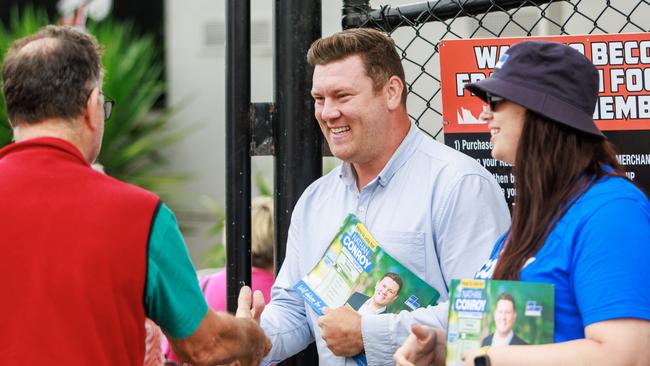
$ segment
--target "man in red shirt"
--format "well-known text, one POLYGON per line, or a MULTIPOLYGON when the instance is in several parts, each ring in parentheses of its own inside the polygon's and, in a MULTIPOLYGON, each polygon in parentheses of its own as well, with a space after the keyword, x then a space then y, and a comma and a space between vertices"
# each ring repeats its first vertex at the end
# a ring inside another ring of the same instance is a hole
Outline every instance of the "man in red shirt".
POLYGON ((263 300, 258 295, 251 310, 251 291, 247 287, 240 295, 239 319, 227 314, 210 311, 198 286, 196 276, 173 213, 152 193, 109 177, 92 169, 91 165, 99 155, 105 120, 109 118, 114 103, 102 91, 101 48, 93 37, 72 28, 48 26, 34 35, 18 40, 9 49, 2 70, 4 98, 16 142, 0 150, 0 251, 0 272, 6 297, 0 303, 0 313, 7 315, 0 319, 0 353, 6 363, 27 365, 48 364, 77 365, 143 365, 145 344, 145 316, 155 321, 167 334, 176 354, 196 365, 222 364, 238 360, 244 365, 255 365, 269 351, 270 344, 256 321, 263 307, 263 300))

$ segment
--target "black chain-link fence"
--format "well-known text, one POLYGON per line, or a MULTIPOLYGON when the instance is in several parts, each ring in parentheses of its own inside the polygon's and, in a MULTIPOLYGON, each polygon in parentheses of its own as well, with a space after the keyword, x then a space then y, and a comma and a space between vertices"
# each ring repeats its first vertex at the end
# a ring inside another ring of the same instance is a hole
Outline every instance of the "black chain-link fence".
POLYGON ((343 24, 345 28, 358 27, 370 27, 382 29, 390 33, 395 40, 403 61, 409 93, 408 100, 409 115, 420 126, 438 138, 442 138, 442 103, 440 89, 440 74, 438 42, 443 39, 454 39, 559 35, 648 32, 650 28, 650 0, 571 0, 549 1, 519 0, 443 0, 400 6, 387 5, 376 9, 370 7, 368 1, 358 0, 344 1, 344 13, 343 24))

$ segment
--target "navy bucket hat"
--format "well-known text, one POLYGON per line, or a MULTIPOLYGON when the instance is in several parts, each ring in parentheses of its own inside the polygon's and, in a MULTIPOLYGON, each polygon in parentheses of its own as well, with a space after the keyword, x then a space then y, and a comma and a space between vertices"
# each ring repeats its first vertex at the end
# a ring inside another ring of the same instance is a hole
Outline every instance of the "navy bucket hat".
POLYGON ((593 114, 598 96, 599 78, 597 70, 587 58, 575 49, 559 43, 546 41, 523 41, 512 46, 499 60, 491 77, 464 86, 485 102, 488 94, 502 97, 554 121, 594 136, 605 138, 593 121, 593 114))

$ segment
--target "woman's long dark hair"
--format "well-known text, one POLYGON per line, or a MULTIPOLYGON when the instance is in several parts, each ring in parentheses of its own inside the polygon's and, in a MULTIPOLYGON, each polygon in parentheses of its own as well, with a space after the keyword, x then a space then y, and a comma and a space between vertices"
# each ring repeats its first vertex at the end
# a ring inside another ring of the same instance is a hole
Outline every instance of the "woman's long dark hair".
POLYGON ((617 162, 613 146, 606 140, 583 133, 547 119, 531 111, 527 111, 513 170, 515 178, 516 196, 512 216, 512 225, 506 239, 506 243, 494 271, 492 279, 518 280, 520 272, 525 262, 539 250, 558 221, 576 200, 600 178, 607 175, 625 177, 624 171, 617 162), (605 166, 611 167, 611 171, 605 170, 605 166))

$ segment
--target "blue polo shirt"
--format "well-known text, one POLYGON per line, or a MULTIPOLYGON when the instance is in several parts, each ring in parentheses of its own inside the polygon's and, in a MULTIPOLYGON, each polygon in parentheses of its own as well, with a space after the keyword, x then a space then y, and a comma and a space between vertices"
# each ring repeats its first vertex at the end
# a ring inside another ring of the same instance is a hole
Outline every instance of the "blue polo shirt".
MULTIPOLYGON (((604 177, 596 183, 574 203, 560 220, 534 258, 520 273, 520 281, 550 283, 555 285, 555 342, 561 342, 585 337, 584 328, 593 323, 620 318, 633 318, 650 320, 650 204, 647 197, 629 181, 619 177, 604 177)), ((496 243, 489 262, 478 272, 476 277, 482 279, 490 278, 504 243, 505 234, 496 243)))

